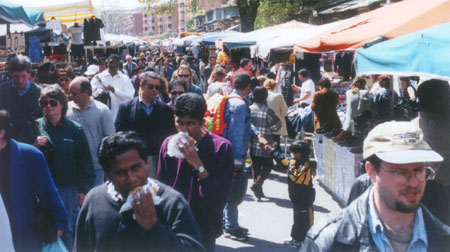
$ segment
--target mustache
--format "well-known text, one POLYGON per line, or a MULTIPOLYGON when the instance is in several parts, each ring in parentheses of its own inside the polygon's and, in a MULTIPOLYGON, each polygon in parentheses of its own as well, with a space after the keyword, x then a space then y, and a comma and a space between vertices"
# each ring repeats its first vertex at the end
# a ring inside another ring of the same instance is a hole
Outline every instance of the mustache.
POLYGON ((406 188, 401 190, 400 192, 401 194, 412 193, 420 193, 423 191, 420 188, 416 187, 408 187, 406 188))

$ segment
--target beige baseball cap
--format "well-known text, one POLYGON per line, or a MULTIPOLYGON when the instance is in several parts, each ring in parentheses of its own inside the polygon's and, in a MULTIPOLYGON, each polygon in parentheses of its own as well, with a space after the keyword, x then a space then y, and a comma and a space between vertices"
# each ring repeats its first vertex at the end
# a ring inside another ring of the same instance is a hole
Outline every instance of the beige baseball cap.
POLYGON ((363 154, 363 158, 366 159, 374 154, 382 160, 389 163, 400 164, 430 162, 442 162, 443 158, 437 152, 433 151, 429 145, 424 141, 422 130, 416 125, 410 122, 405 122, 392 121, 388 122, 382 123, 372 129, 364 141, 363 154))

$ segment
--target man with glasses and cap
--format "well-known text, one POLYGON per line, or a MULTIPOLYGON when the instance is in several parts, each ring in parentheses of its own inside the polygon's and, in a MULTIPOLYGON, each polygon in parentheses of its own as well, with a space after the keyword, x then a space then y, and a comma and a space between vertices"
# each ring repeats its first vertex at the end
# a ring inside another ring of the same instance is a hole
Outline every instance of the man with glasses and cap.
POLYGON ((132 99, 121 104, 120 105, 115 124, 116 131, 134 131, 138 132, 145 142, 148 148, 149 176, 155 179, 157 166, 157 159, 161 145, 165 138, 177 132, 174 123, 174 115, 172 109, 166 104, 157 99, 161 88, 161 80, 159 75, 154 72, 149 71, 142 73, 139 89, 139 95, 132 99))
POLYGON ((372 182, 372 186, 340 212, 322 219, 311 228, 300 251, 446 251, 450 246, 450 227, 439 221, 422 203, 422 198, 425 190, 426 180, 434 174, 433 169, 428 165, 443 161, 441 156, 430 148, 423 138, 423 131, 411 122, 391 122, 381 123, 370 132, 364 142, 363 153, 366 171, 372 182))

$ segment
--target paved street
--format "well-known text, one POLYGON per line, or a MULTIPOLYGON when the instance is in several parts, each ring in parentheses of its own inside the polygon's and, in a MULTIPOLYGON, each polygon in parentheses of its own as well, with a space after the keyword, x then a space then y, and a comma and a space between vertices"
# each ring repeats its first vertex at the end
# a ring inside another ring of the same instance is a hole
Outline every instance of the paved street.
MULTIPOLYGON (((231 240, 222 236, 217 241, 216 252, 229 251, 233 250, 246 251, 297 251, 297 249, 284 245, 283 241, 290 238, 290 231, 293 220, 292 205, 288 196, 286 173, 278 170, 273 170, 269 178, 264 185, 264 193, 270 199, 263 199, 263 202, 257 202, 252 191, 248 188, 245 200, 239 207, 239 222, 241 226, 249 228, 251 234, 248 243, 231 240)), ((341 208, 337 202, 319 185, 318 181, 314 181, 314 186, 316 190, 316 199, 314 205, 315 220, 320 219, 328 213, 337 211, 341 208)), ((249 180, 248 186, 252 185, 251 174, 248 174, 249 180)))

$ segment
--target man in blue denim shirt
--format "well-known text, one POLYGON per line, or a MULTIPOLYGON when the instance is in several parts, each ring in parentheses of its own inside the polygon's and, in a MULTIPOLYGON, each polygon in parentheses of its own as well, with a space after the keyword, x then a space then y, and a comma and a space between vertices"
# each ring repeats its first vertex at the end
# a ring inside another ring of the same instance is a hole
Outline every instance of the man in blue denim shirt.
POLYGON ((246 73, 237 73, 234 78, 234 89, 228 98, 225 114, 225 121, 227 125, 223 137, 229 140, 232 144, 235 168, 233 174, 233 178, 231 191, 229 199, 224 209, 224 226, 226 236, 237 240, 244 241, 248 239, 248 229, 240 227, 238 223, 238 205, 243 201, 247 188, 247 179, 243 169, 244 167, 251 136, 256 134, 261 145, 268 143, 260 133, 252 127, 248 100, 245 97, 250 93, 250 76, 246 73))
POLYGON ((450 227, 439 221, 422 203, 427 178, 431 177, 433 170, 427 164, 442 161, 442 157, 430 148, 424 140, 422 130, 410 122, 399 122, 391 121, 376 126, 368 135, 364 142, 363 156, 366 161, 365 165, 366 171, 372 182, 373 186, 340 212, 314 225, 308 233, 301 251, 379 251, 383 252, 402 251, 448 251, 450 244, 450 227))

